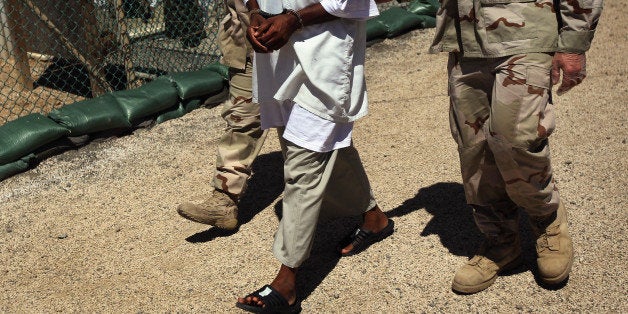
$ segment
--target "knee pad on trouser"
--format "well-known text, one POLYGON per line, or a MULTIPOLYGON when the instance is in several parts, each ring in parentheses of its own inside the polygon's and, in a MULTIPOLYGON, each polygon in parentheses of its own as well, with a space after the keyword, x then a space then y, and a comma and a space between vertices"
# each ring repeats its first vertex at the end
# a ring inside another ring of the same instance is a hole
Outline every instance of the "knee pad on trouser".
POLYGON ((560 199, 558 189, 553 178, 553 173, 550 160, 549 146, 545 143, 540 150, 535 152, 522 148, 514 147, 509 143, 493 136, 488 139, 489 145, 494 154, 496 163, 498 164, 508 195, 513 202, 523 209, 528 215, 535 216, 541 216, 554 212, 557 208, 560 199))

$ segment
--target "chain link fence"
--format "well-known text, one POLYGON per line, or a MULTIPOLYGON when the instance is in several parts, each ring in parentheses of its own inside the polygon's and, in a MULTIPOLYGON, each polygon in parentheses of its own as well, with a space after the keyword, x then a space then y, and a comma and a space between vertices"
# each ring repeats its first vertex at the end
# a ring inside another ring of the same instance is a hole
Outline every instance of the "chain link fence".
POLYGON ((220 55, 217 45, 218 24, 225 13, 224 2, 220 0, 74 0, 60 1, 38 0, 0 0, 0 60, 2 67, 0 74, 0 125, 32 112, 46 113, 55 108, 109 92, 136 87, 157 76, 168 73, 197 70, 219 59, 220 55))
MULTIPOLYGON (((38 0, 0 0, 0 125, 33 112, 45 114, 62 106, 109 92, 134 88, 160 75, 176 72, 194 71, 219 60, 220 54, 217 44, 218 26, 226 11, 223 0, 74 0, 60 1, 38 0)), ((385 2, 378 5, 380 11, 396 6, 406 7, 408 0, 385 2)))

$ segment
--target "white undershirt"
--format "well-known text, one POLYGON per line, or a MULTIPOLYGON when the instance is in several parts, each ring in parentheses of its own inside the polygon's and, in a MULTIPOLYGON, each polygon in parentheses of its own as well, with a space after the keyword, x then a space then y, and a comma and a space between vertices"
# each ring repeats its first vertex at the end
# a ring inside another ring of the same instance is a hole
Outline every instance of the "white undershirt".
POLYGON ((353 124, 353 122, 343 123, 338 123, 323 119, 313 114, 288 99, 283 104, 277 103, 267 103, 261 106, 260 105, 262 130, 275 127, 285 127, 283 138, 297 145, 316 152, 326 152, 350 146, 353 124))

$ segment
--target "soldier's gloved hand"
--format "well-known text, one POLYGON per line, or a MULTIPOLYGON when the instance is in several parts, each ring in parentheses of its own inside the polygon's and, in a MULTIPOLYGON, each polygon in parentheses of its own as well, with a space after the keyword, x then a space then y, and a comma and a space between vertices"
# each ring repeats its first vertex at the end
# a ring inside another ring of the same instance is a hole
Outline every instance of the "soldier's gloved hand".
POLYGON ((551 80, 553 85, 558 83, 560 79, 560 73, 562 69, 562 81, 557 90, 557 95, 561 95, 565 93, 575 86, 581 83, 586 76, 586 54, 568 53, 556 52, 553 58, 551 74, 551 80))

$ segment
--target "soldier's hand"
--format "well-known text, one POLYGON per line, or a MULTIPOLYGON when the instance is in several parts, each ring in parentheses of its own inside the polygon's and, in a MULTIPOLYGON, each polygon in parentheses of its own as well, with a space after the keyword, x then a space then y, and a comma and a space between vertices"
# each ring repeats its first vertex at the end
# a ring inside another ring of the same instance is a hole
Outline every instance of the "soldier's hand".
POLYGON ((560 79, 560 73, 562 69, 562 81, 556 92, 559 96, 565 93, 575 86, 581 83, 586 76, 586 54, 566 53, 556 52, 553 58, 551 74, 551 80, 553 85, 558 83, 560 79))

